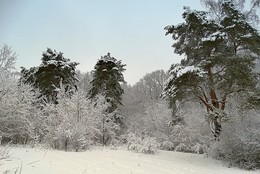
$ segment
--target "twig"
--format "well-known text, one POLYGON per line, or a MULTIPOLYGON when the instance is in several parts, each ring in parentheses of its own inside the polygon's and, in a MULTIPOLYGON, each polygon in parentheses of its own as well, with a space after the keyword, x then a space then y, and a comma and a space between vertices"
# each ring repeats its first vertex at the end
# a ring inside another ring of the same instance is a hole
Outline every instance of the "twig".
POLYGON ((29 165, 39 162, 41 160, 39 160, 26 164, 29 165))

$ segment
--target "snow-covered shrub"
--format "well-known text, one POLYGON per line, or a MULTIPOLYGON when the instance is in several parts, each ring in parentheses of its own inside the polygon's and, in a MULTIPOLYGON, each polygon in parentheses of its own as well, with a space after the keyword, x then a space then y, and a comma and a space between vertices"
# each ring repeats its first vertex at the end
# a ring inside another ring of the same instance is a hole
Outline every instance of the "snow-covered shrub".
POLYGON ((84 125, 78 125, 75 127, 68 127, 63 124, 61 124, 60 127, 57 128, 56 134, 59 148, 65 149, 65 151, 69 150, 73 150, 78 151, 82 149, 88 149, 92 144, 93 146, 93 141, 91 136, 88 136, 85 129, 86 129, 84 125), (68 129, 65 129, 66 128, 68 129))
POLYGON ((93 104, 95 109, 98 110, 98 114, 96 114, 96 118, 97 124, 96 129, 99 130, 95 137, 95 142, 100 145, 106 146, 110 145, 115 146, 119 145, 120 139, 120 135, 122 135, 121 123, 122 119, 116 120, 120 117, 121 118, 119 110, 116 110, 110 113, 108 111, 111 106, 111 100, 107 100, 106 96, 101 95, 97 95, 92 101, 92 105, 93 104))
POLYGON ((117 133, 120 129, 119 125, 118 125, 113 121, 113 117, 112 114, 107 114, 101 113, 98 122, 99 123, 97 129, 98 127, 99 133, 98 135, 97 133, 96 139, 97 143, 98 143, 101 145, 114 145, 118 144, 117 133))
POLYGON ((27 143, 35 137, 35 135, 40 134, 40 131, 43 124, 41 115, 40 114, 40 110, 37 105, 38 98, 36 92, 30 85, 26 85, 21 83, 19 84, 15 79, 8 79, 11 81, 7 82, 7 76, 5 79, 1 79, 1 74, 0 77, 0 84, 5 83, 5 85, 0 85, 0 91, 5 91, 4 94, 0 93, 0 125, 4 125, 0 127, 0 132, 2 132, 3 140, 2 142, 5 143, 12 141, 12 143, 27 143))
POLYGON ((16 53, 9 46, 5 45, 0 49, 0 126, 0 133, 2 137, 2 145, 10 142, 14 143, 27 143, 36 137, 42 138, 44 134, 41 130, 43 124, 38 103, 40 99, 37 90, 30 85, 23 83, 23 80, 18 80, 19 76, 15 69, 16 53))
MULTIPOLYGON (((158 142, 162 142, 167 141, 171 133, 171 129, 173 129, 167 124, 170 122, 171 118, 171 112, 167 107, 167 103, 161 99, 153 100, 152 101, 150 96, 150 100, 146 99, 147 98, 142 99, 141 95, 141 91, 140 93, 134 94, 133 99, 131 97, 131 100, 128 98, 124 100, 124 105, 126 102, 126 107, 122 107, 122 111, 124 112, 125 117, 124 121, 127 128, 130 132, 149 132, 150 137, 155 137, 158 142)), ((124 97, 129 97, 126 93, 124 97)), ((130 91, 130 92, 134 93, 134 91, 130 91)))
POLYGON ((247 142, 237 137, 231 139, 227 139, 223 142, 222 142, 216 147, 212 149, 211 154, 214 157, 229 162, 230 164, 238 166, 249 170, 254 169, 259 169, 260 167, 260 148, 259 141, 257 142, 247 142))
POLYGON ((202 144, 198 143, 196 144, 191 148, 192 150, 192 152, 199 154, 207 153, 209 149, 209 146, 206 144, 202 144))
POLYGON ((175 148, 175 151, 182 152, 191 152, 191 148, 185 144, 183 143, 178 144, 175 148))
POLYGON ((86 99, 84 95, 79 91, 70 97, 63 93, 58 97, 58 104, 49 104, 44 108, 47 119, 48 117, 47 130, 48 132, 45 139, 51 146, 55 148, 68 150, 72 150, 72 149, 77 151, 81 149, 87 149, 91 145, 95 144, 96 138, 101 134, 99 129, 101 113, 99 109, 94 107, 90 101, 86 99))
POLYGON ((190 127, 183 125, 175 125, 173 129, 172 134, 170 138, 170 142, 172 143, 172 148, 176 151, 182 152, 199 153, 206 153, 208 148, 209 143, 209 139, 207 136, 203 136, 197 131, 196 131, 190 127))
POLYGON ((210 154, 214 157, 228 162, 233 165, 250 170, 253 169, 260 169, 260 135, 259 126, 260 122, 256 120, 257 115, 254 119, 248 115, 246 118, 238 122, 228 123, 230 124, 225 125, 226 127, 225 131, 223 131, 220 141, 214 144, 211 148, 210 154))
POLYGON ((66 93, 62 92, 58 95, 58 104, 49 104, 45 107, 44 111, 48 120, 48 132, 46 136, 46 140, 52 147, 60 149, 70 150, 74 149, 77 151, 81 149, 88 149, 92 145, 110 145, 116 146, 120 143, 118 143, 117 133, 119 132, 120 128, 113 120, 113 113, 109 114, 103 111, 107 108, 107 104, 101 96, 95 103, 86 98, 82 91, 77 91, 71 96, 67 96, 66 93))
POLYGON ((226 112, 229 120, 221 124, 223 129, 220 137, 220 141, 212 142, 208 154, 214 158, 216 158, 225 161, 231 165, 237 166, 241 168, 248 169, 260 169, 260 133, 259 129, 260 121, 259 112, 259 108, 253 108, 251 107, 247 108, 243 108, 243 105, 248 103, 244 103, 244 97, 247 97, 247 95, 234 95, 228 99, 232 102, 226 105, 226 112), (242 102, 242 107, 240 106, 242 102))
POLYGON ((130 150, 137 152, 138 152, 141 147, 141 143, 142 139, 141 136, 131 133, 130 133, 127 138, 127 149, 130 150))
POLYGON ((159 144, 156 140, 156 139, 147 135, 141 134, 143 135, 130 133, 128 136, 128 140, 127 138, 128 143, 127 148, 128 146, 128 150, 134 151, 139 153, 152 154, 156 153, 158 150, 159 144))
POLYGON ((162 150, 166 150, 170 151, 174 150, 174 144, 168 140, 167 140, 163 142, 160 147, 162 150))
POLYGON ((85 129, 85 125, 81 124, 83 125, 78 125, 80 126, 74 129, 72 129, 72 133, 70 137, 70 140, 71 148, 76 149, 76 151, 80 150, 81 149, 89 149, 91 145, 95 144, 94 143, 92 137, 89 133, 89 132, 84 131, 85 129))

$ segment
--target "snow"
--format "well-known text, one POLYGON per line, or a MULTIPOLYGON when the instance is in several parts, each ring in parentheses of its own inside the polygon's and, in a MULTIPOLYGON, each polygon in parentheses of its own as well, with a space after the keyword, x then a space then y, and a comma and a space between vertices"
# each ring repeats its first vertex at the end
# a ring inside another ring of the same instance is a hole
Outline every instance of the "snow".
POLYGON ((204 38, 202 38, 203 43, 205 41, 216 41, 216 39, 220 38, 224 38, 225 37, 225 33, 220 33, 222 32, 219 31, 215 32, 204 38))
POLYGON ((249 38, 253 36, 251 35, 253 34, 249 33, 247 34, 241 37, 245 38, 249 38))
POLYGON ((178 66, 176 67, 172 70, 169 72, 172 74, 176 74, 176 78, 178 78, 184 74, 188 72, 195 72, 198 74, 196 75, 202 76, 203 72, 199 67, 191 66, 178 66))
POLYGON ((154 155, 148 155, 130 152, 125 150, 96 149, 83 152, 67 152, 47 149, 35 148, 13 147, 11 149, 11 156, 9 159, 1 160, 0 174, 8 171, 10 171, 5 173, 13 173, 18 167, 22 166, 22 174, 101 174, 248 174, 252 174, 259 173, 259 171, 251 171, 251 172, 236 168, 228 168, 225 164, 220 161, 214 160, 203 155, 164 151, 160 151, 154 155))
POLYGON ((112 70, 118 70, 118 68, 117 67, 113 67, 112 70))
POLYGON ((232 24, 234 25, 224 27, 227 29, 231 29, 235 27, 236 25, 237 24, 232 24))
POLYGON ((47 63, 50 64, 55 64, 56 66, 57 62, 56 60, 48 60, 47 63))

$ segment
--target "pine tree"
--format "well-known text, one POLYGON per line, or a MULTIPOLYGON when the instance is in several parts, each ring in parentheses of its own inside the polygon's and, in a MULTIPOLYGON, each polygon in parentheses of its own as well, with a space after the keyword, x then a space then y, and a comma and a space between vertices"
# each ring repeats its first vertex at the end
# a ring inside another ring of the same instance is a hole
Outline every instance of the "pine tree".
POLYGON ((33 67, 28 70, 22 67, 21 74, 22 72, 22 76, 21 80, 25 83, 32 84, 35 88, 39 88, 40 92, 41 92, 42 96, 46 97, 47 101, 50 102, 57 103, 57 94, 60 89, 61 83, 65 90, 65 91, 69 93, 76 89, 77 89, 76 82, 77 82, 76 73, 76 67, 79 63, 72 62, 68 59, 63 57, 63 53, 57 53, 54 49, 54 51, 49 48, 48 47, 47 51, 43 52, 42 63, 37 67, 33 67))
POLYGON ((108 54, 102 57, 97 62, 95 66, 95 70, 93 72, 93 79, 91 82, 91 88, 88 94, 90 99, 94 100, 96 102, 95 106, 105 106, 102 117, 101 129, 102 145, 106 145, 113 139, 119 131, 118 124, 122 124, 122 118, 118 110, 118 105, 122 105, 122 95, 124 91, 121 84, 125 82, 123 74, 121 74, 125 71, 124 67, 127 66, 113 57, 110 56, 110 52, 108 54))
POLYGON ((170 72, 171 75, 166 84, 163 95, 168 98, 171 107, 176 109, 179 102, 182 101, 195 99, 204 105, 208 113, 208 119, 215 137, 218 139, 221 131, 221 123, 227 116, 224 112, 227 102, 228 97, 233 94, 247 92, 256 88, 256 75, 253 70, 255 61, 260 55, 260 37, 258 32, 247 22, 244 14, 230 1, 221 1, 222 16, 220 20, 209 19, 209 12, 191 10, 186 7, 183 17, 185 22, 179 25, 166 27, 166 34, 172 34, 172 38, 176 41, 173 45, 175 53, 182 55, 186 55, 186 58, 182 60, 180 64, 171 65, 170 72))
POLYGON ((101 95, 105 97, 106 101, 110 103, 110 106, 106 112, 111 113, 116 110, 121 103, 122 97, 121 97, 124 92, 121 86, 121 83, 125 83, 124 77, 122 73, 126 70, 123 68, 127 65, 121 63, 121 61, 119 61, 113 57, 110 56, 110 52, 108 54, 102 57, 97 62, 95 66, 95 70, 93 72, 93 79, 91 82, 92 87, 89 91, 89 98, 93 99, 101 95))

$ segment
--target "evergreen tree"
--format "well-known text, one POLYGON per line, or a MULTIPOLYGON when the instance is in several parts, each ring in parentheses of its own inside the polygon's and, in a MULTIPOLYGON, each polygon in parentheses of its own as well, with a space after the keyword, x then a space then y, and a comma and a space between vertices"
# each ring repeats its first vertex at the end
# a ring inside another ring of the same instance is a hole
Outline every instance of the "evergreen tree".
MULTIPOLYGON (((183 101, 196 99, 204 105, 208 113, 208 120, 211 126, 212 131, 216 139, 218 139, 221 131, 221 123, 227 116, 224 112, 227 102, 228 97, 233 94, 247 92, 256 88, 256 75, 253 70, 255 61, 260 55, 260 37, 258 32, 247 22, 244 14, 238 10, 232 1, 221 1, 222 16, 219 20, 209 19, 209 12, 191 10, 186 7, 183 16, 185 22, 175 26, 168 26, 165 28, 167 35, 172 33, 172 37, 176 42, 172 45, 176 54, 185 54, 186 58, 182 60, 180 64, 171 65, 170 72, 171 75, 166 84, 163 95, 168 98, 171 107, 176 110, 178 103, 183 101)), ((178 115, 175 119, 178 120, 178 115)))
POLYGON ((46 97, 47 101, 50 102, 57 103, 57 94, 60 89, 61 85, 64 87, 65 91, 69 93, 76 89, 77 89, 76 82, 78 81, 76 77, 76 67, 79 63, 72 62, 68 59, 63 57, 63 53, 57 53, 54 49, 54 51, 49 48, 48 47, 47 51, 43 52, 42 63, 37 67, 33 67, 28 70, 22 67, 21 74, 22 72, 22 76, 21 80, 25 83, 32 84, 35 88, 39 88, 40 92, 41 92, 42 96, 46 97))
POLYGON ((102 145, 106 145, 114 139, 119 133, 119 127, 116 123, 122 124, 122 117, 118 109, 118 105, 122 105, 122 95, 124 92, 121 85, 123 83, 125 83, 123 74, 124 68, 126 65, 121 63, 121 61, 117 61, 115 58, 110 56, 110 52, 108 54, 102 57, 97 62, 95 66, 95 70, 93 72, 93 79, 91 82, 91 87, 88 93, 90 99, 94 100, 96 102, 95 107, 104 106, 102 118, 102 123, 100 124, 101 128, 101 133, 102 145))
POLYGON ((125 83, 124 77, 122 73, 125 71, 125 67, 126 65, 121 63, 121 61, 119 61, 113 57, 110 56, 109 52, 108 54, 102 57, 97 62, 95 66, 95 70, 93 72, 93 79, 91 82, 92 87, 89 91, 89 98, 93 99, 101 95, 105 97, 106 101, 110 103, 110 108, 109 106, 106 112, 111 113, 117 109, 119 104, 121 105, 122 95, 124 92, 121 86, 121 83, 125 83))

